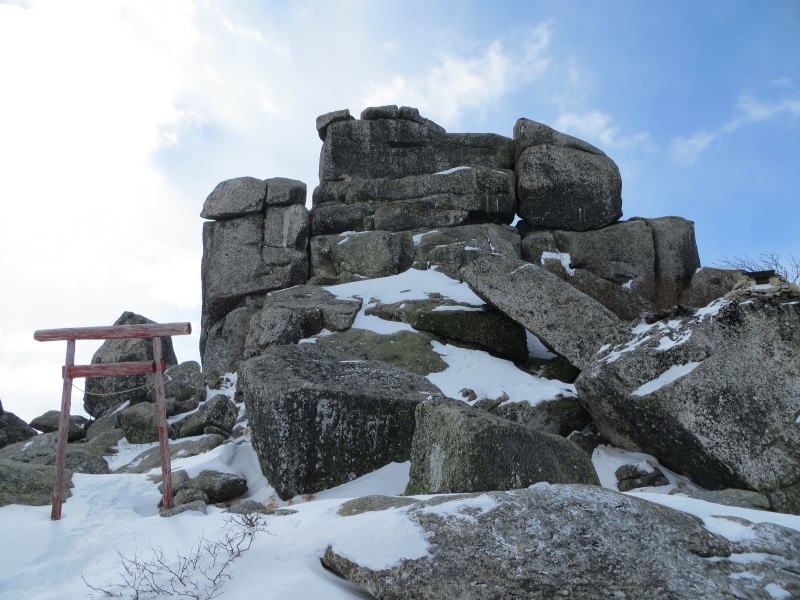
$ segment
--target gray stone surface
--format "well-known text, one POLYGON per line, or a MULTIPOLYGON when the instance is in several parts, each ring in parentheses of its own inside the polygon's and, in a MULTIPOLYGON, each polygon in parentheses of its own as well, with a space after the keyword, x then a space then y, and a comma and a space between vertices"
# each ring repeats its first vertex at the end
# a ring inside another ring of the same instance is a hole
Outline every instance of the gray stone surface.
POLYGON ((117 418, 117 426, 125 432, 125 436, 129 443, 136 444, 144 444, 158 441, 159 437, 157 422, 157 412, 155 403, 140 403, 130 407, 118 413, 117 418))
POLYGON ((645 219, 646 224, 652 230, 656 261, 655 266, 656 285, 655 296, 657 308, 665 308, 677 304, 684 289, 688 288, 693 275, 700 266, 700 262, 695 237, 694 222, 680 217, 668 216, 654 219, 645 219))
POLYGON ((514 258, 520 258, 520 240, 516 230, 510 227, 494 224, 481 224, 446 228, 438 230, 417 233, 413 236, 414 246, 414 268, 426 269, 436 266, 439 271, 458 280, 460 268, 486 255, 498 255, 514 258))
POLYGON ((405 271, 412 265, 414 254, 414 246, 410 234, 379 231, 368 231, 348 234, 316 236, 312 238, 310 248, 312 277, 314 282, 326 284, 344 282, 364 277, 369 278, 389 276, 405 271))
POLYGON ((423 378, 379 361, 339 361, 312 344, 270 348, 263 354, 241 364, 240 378, 255 450, 265 474, 283 499, 300 494, 313 493, 349 481, 389 463, 408 460, 414 425, 414 407, 428 395, 439 394, 438 389, 423 378))
POLYGON ((430 332, 435 335, 459 342, 479 346, 497 355, 516 361, 523 361, 528 353, 524 329, 506 316, 486 306, 480 307, 459 304, 449 299, 433 297, 427 300, 414 300, 388 304, 377 304, 366 309, 366 315, 374 315, 386 320, 392 320, 407 323, 417 330, 430 332))
POLYGON ((615 476, 617 480, 617 490, 624 492, 629 491, 633 489, 645 487, 654 487, 668 485, 669 482, 660 470, 656 468, 647 470, 637 465, 628 464, 620 466, 615 472, 615 476))
MULTIPOLYGON (((358 564, 359 557, 339 549, 335 535, 321 562, 377 598, 428 600, 455 598, 467 600, 498 600, 512 598, 603 600, 609 599, 688 600, 770 599, 764 587, 777 582, 792 596, 800 594, 798 532, 778 526, 754 525, 753 540, 737 545, 707 531, 698 518, 599 487, 574 485, 538 485, 528 489, 483 494, 437 497, 387 512, 387 521, 406 518, 411 529, 420 528, 427 541, 429 555, 403 560, 380 571, 358 564), (760 552, 747 562, 726 559, 735 553, 760 552)), ((379 540, 383 530, 378 526, 374 534, 379 540)))
POLYGON ((204 403, 197 412, 191 414, 180 422, 179 437, 188 437, 208 433, 206 430, 210 425, 230 434, 238 416, 238 410, 235 404, 224 395, 218 393, 204 403))
POLYGON ((528 147, 545 145, 562 147, 600 155, 605 155, 602 151, 589 143, 569 135, 560 132, 544 124, 525 118, 519 118, 515 124, 513 132, 515 151, 515 161, 519 158, 523 151, 528 147))
POLYGON ((298 180, 280 177, 266 179, 267 189, 265 204, 267 208, 279 206, 292 206, 294 205, 305 206, 307 192, 307 188, 306 184, 298 180))
POLYGON ((340 110, 334 111, 321 115, 316 118, 316 127, 319 136, 322 141, 325 141, 327 133, 328 126, 332 123, 339 121, 347 121, 355 119, 351 115, 349 109, 340 110))
POLYGON ((336 513, 341 516, 349 516, 366 513, 366 512, 381 511, 392 508, 398 508, 415 504, 417 500, 410 498, 399 496, 391 496, 373 495, 354 499, 342 503, 336 513))
POLYGON ((247 337, 250 331, 251 320, 257 313, 257 308, 250 306, 243 306, 232 310, 219 321, 209 327, 202 350, 203 364, 203 371, 207 381, 211 381, 227 373, 235 372, 244 354, 247 337))
POLYGON ((203 223, 202 293, 203 298, 201 344, 201 354, 205 354, 204 347, 212 325, 219 322, 247 296, 304 283, 308 277, 308 259, 304 244, 307 239, 307 228, 304 224, 304 206, 295 205, 287 207, 270 207, 265 214, 253 214, 230 220, 203 223))
POLYGON ((192 399, 199 400, 205 399, 205 384, 200 365, 195 361, 186 361, 169 369, 165 374, 165 396, 180 401, 184 401, 192 399))
MULTIPOLYGON (((171 460, 188 457, 207 452, 225 442, 221 435, 212 434, 204 436, 198 440, 170 441, 169 446, 171 460)), ((160 468, 161 463, 159 446, 145 451, 126 464, 116 469, 113 473, 145 473, 153 469, 160 468)))
POLYGON ((769 499, 763 494, 747 490, 730 488, 719 490, 699 490, 684 488, 676 488, 669 493, 672 495, 679 494, 713 503, 752 509, 756 509, 769 510, 770 506, 769 499))
POLYGON ((406 495, 516 489, 539 482, 600 484, 594 469, 586 454, 575 445, 561 437, 534 431, 524 426, 449 398, 436 398, 422 402, 416 409, 416 427, 412 443, 410 479, 406 491, 406 495))
POLYGON ((385 335, 362 329, 351 329, 318 338, 315 345, 343 360, 374 360, 386 362, 407 371, 421 375, 444 371, 448 366, 433 349, 430 342, 432 337, 422 333, 403 331, 385 335))
POLYGON ((315 235, 374 229, 392 231, 457 226, 473 223, 511 223, 515 213, 515 178, 513 172, 486 168, 470 168, 443 174, 424 174, 393 179, 381 178, 322 182, 314 192, 314 208, 312 212, 312 230, 315 235))
POLYGON ((513 140, 494 134, 448 134, 427 124, 405 119, 364 120, 339 121, 329 124, 320 157, 320 181, 331 181, 349 178, 394 178, 438 172, 460 166, 484 167, 502 169, 512 169, 514 160, 513 140))
POLYGON ((693 274, 688 288, 683 291, 680 298, 680 304, 695 307, 703 307, 730 292, 743 277, 742 272, 737 270, 702 267, 693 274))
MULTIPOLYGON (((60 414, 60 410, 50 410, 32 420, 30 424, 32 427, 44 433, 56 432, 59 428, 60 414)), ((73 442, 86 437, 86 431, 90 423, 86 418, 79 415, 72 415, 69 417, 68 436, 68 441, 73 442)))
POLYGON ((762 300, 742 303, 721 300, 691 315, 670 314, 650 325, 622 326, 618 343, 612 343, 592 357, 575 383, 582 401, 592 415, 597 428, 613 445, 652 454, 669 469, 689 475, 697 484, 710 489, 728 487, 748 489, 768 495, 774 510, 800 513, 800 430, 795 422, 800 407, 800 304, 780 304, 762 300))
POLYGON ((193 511, 200 512, 207 515, 206 503, 201 500, 197 500, 185 504, 179 505, 167 510, 161 510, 158 514, 162 517, 171 517, 186 512, 193 511))
POLYGON ((229 219, 252 213, 258 213, 263 212, 267 189, 266 181, 250 177, 240 177, 220 182, 209 195, 205 201, 200 216, 206 219, 229 219))
POLYGON ((501 403, 493 401, 487 405, 481 404, 475 404, 476 408, 487 410, 494 415, 520 424, 532 430, 566 437, 574 431, 580 431, 591 422, 591 417, 576 397, 572 396, 559 396, 552 400, 540 402, 533 406, 526 402, 513 402, 501 403))
POLYGON ((201 490, 196 488, 186 487, 181 489, 174 495, 173 502, 173 506, 178 506, 192 502, 200 501, 205 504, 209 504, 209 497, 201 490))
POLYGON ((37 435, 37 432, 24 421, 11 412, 4 411, 0 400, 0 448, 25 440, 37 435))
POLYGON ((518 214, 533 227, 582 231, 604 227, 619 219, 622 215, 621 176, 615 163, 605 155, 561 145, 540 144, 526 146, 516 159, 518 214))
POLYGON ((552 349, 581 369, 604 342, 609 332, 619 323, 619 319, 607 309, 590 297, 582 293, 541 267, 524 261, 495 256, 487 256, 462 268, 461 276, 477 295, 537 336, 552 349))
MULTIPOLYGON (((99 436, 90 442, 80 443, 67 443, 65 450, 65 466, 73 472, 92 474, 105 474, 110 473, 109 466, 103 457, 117 452, 109 446, 115 445, 117 440, 106 436, 99 436)), ((54 465, 58 436, 57 431, 39 435, 26 441, 19 442, 0 449, 0 459, 40 465, 54 465)))
MULTIPOLYGON (((31 505, 36 506, 49 504, 53 496, 53 484, 55 477, 55 467, 41 464, 21 462, 0 458, 0 506, 11 504, 31 505)), ((72 479, 72 472, 66 468, 64 498, 71 497, 72 479)))
POLYGON ((226 502, 242 495, 247 492, 247 483, 245 478, 241 475, 210 470, 204 470, 195 477, 188 479, 177 488, 179 493, 189 489, 200 490, 207 498, 207 503, 213 503, 226 502))
MULTIPOLYGON (((152 388, 152 375, 133 375, 135 376, 93 377, 85 379, 84 409, 91 415, 98 418, 126 401, 132 405, 144 401, 154 402, 155 398, 152 388), (150 387, 128 391, 146 385, 150 383, 150 387)), ((91 364, 98 364, 135 361, 153 361, 152 341, 148 338, 106 340, 92 357, 91 364)), ((126 311, 115 321, 114 325, 151 324, 155 322, 140 315, 126 311)), ((162 338, 162 356, 168 368, 178 363, 173 348, 171 338, 162 338)))

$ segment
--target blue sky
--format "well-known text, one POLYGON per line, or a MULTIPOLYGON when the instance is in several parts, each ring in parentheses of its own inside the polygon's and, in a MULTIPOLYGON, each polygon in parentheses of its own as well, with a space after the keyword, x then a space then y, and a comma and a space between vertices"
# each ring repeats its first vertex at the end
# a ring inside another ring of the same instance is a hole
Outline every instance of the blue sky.
MULTIPOLYGON (((772 251, 799 254, 797 173, 800 161, 800 2, 689 2, 285 2, 82 0, 0 0, 0 166, 3 176, 3 221, 0 227, 0 270, 5 285, 0 298, 0 397, 9 408, 29 418, 58 403, 61 344, 34 344, 30 335, 36 328, 110 323, 124 310, 134 310, 159 321, 200 320, 200 207, 218 181, 242 175, 295 177, 315 186, 320 143, 313 124, 317 114, 346 107, 356 114, 369 104, 411 104, 450 130, 510 134, 519 116, 540 121, 599 145, 621 166, 624 217, 678 215, 695 220, 701 259, 707 266, 726 256, 772 251)), ((176 343, 179 359, 197 358, 195 336, 176 343)), ((78 359, 88 361, 96 345, 78 345, 78 359)))

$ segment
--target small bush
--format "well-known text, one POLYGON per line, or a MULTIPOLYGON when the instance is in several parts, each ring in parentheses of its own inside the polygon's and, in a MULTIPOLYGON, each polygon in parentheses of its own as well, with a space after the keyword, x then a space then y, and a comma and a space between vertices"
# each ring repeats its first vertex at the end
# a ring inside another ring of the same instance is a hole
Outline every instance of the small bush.
POLYGON ((154 600, 168 598, 191 600, 213 600, 222 594, 224 584, 231 579, 230 571, 235 560, 244 552, 250 549, 257 534, 266 531, 265 516, 258 513, 235 514, 226 519, 226 533, 218 540, 209 540, 202 535, 196 544, 186 553, 177 552, 174 560, 169 561, 161 547, 149 546, 149 557, 143 558, 136 554, 130 556, 117 549, 121 566, 117 582, 108 582, 100 586, 91 585, 82 575, 85 584, 93 593, 93 598, 117 598, 129 600, 154 600))

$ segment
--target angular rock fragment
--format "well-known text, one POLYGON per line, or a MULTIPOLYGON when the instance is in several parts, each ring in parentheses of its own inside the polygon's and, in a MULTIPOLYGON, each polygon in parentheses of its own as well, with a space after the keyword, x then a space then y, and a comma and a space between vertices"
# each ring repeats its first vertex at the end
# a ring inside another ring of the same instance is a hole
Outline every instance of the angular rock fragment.
MULTIPOLYGON (((57 432, 59 428, 60 415, 60 411, 56 410, 50 410, 31 421, 31 426, 36 429, 44 433, 57 432)), ((78 415, 71 415, 69 418, 68 433, 68 441, 73 442, 82 439, 86 436, 86 431, 90 423, 86 418, 78 415)))
POLYGON ((3 410, 2 403, 0 400, 0 448, 25 440, 37 435, 37 432, 24 421, 12 413, 3 410))
MULTIPOLYGON (((21 462, 0 458, 0 507, 10 504, 17 504, 37 506, 49 504, 52 500, 53 494, 53 483, 55 479, 55 467, 41 464, 21 462)), ((66 469, 64 477, 65 486, 63 498, 71 497, 72 479, 72 471, 66 469)))
POLYGON ((414 409, 419 402, 438 393, 438 389, 423 378, 383 362, 355 360, 341 361, 313 345, 302 345, 270 348, 263 354, 242 363, 240 373, 244 398, 252 434, 253 445, 265 474, 280 496, 285 499, 300 494, 313 493, 349 481, 392 462, 401 462, 408 459, 414 427, 414 409))
POLYGON ((326 284, 340 283, 362 278, 372 278, 393 275, 409 269, 413 261, 414 246, 410 235, 403 233, 393 233, 382 231, 369 231, 356 233, 313 237, 311 241, 311 265, 313 281, 326 284))
MULTIPOLYGON (((233 402, 224 395, 217 394, 203 404, 198 411, 181 420, 179 424, 179 437, 189 437, 212 432, 207 429, 213 427, 224 432, 226 436, 230 435, 238 415, 238 410, 233 402)), ((212 431, 217 434, 221 431, 212 431)))
POLYGON ((586 454, 575 445, 561 437, 534 431, 524 426, 469 406, 463 402, 446 398, 437 398, 423 402, 416 408, 416 427, 412 444, 410 481, 406 489, 406 495, 515 489, 529 486, 538 482, 599 484, 594 468, 586 454))

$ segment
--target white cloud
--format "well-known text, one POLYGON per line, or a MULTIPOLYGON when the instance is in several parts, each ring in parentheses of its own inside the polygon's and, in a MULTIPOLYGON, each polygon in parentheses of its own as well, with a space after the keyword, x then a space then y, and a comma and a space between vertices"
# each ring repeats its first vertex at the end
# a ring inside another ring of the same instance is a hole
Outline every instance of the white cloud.
MULTIPOLYGON (((789 120, 800 118, 800 96, 795 92, 790 94, 767 100, 758 99, 748 94, 742 94, 737 101, 734 118, 715 131, 700 131, 688 137, 678 136, 671 142, 671 153, 673 157, 679 164, 687 166, 696 163, 700 155, 713 141, 721 136, 731 134, 745 125, 762 122, 779 117, 783 117, 789 120)), ((791 80, 784 78, 770 83, 774 86, 783 87, 791 85, 791 80)))
POLYGON ((476 56, 465 56, 453 54, 444 54, 439 57, 438 63, 430 67, 422 75, 411 77, 397 73, 383 81, 371 84, 359 103, 363 106, 402 104, 417 107, 425 114, 445 125, 452 124, 467 108, 481 108, 494 103, 514 88, 537 79, 547 70, 551 60, 545 55, 551 36, 550 22, 545 22, 533 29, 523 45, 511 52, 507 51, 500 40, 490 42, 483 53, 476 56))
POLYGON ((670 147, 671 156, 681 165, 690 165, 696 163, 699 155, 718 135, 714 133, 704 132, 699 132, 687 138, 682 137, 678 137, 673 140, 670 147))
POLYGON ((592 143, 601 148, 619 149, 635 147, 640 147, 649 152, 656 150, 647 131, 629 135, 620 135, 618 127, 612 124, 612 119, 611 115, 596 110, 578 113, 562 111, 556 121, 554 127, 559 130, 592 143))

